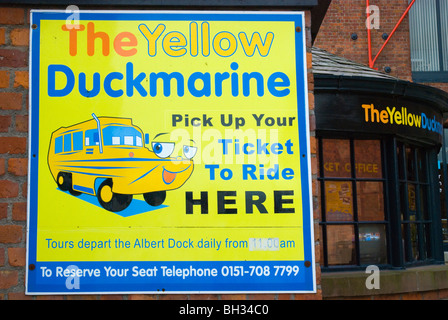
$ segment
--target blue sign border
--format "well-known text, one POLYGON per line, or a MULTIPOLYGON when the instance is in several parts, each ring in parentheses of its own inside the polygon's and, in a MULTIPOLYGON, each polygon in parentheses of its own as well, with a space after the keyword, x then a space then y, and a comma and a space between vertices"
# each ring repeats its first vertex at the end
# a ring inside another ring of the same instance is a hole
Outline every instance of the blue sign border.
POLYGON ((209 21, 293 21, 296 28, 300 27, 303 32, 296 32, 296 62, 299 132, 302 193, 305 261, 195 261, 143 262, 139 261, 113 262, 88 262, 84 261, 66 262, 51 262, 37 261, 38 174, 39 140, 39 114, 40 24, 41 20, 66 20, 71 14, 64 11, 33 11, 31 13, 30 73, 30 118, 28 196, 27 272, 26 277, 26 294, 66 294, 171 293, 316 293, 315 274, 313 214, 312 208, 309 135, 308 93, 307 84, 305 18, 303 12, 243 12, 181 11, 177 12, 133 11, 80 11, 80 20, 126 20, 149 21, 153 20, 182 21, 204 20, 209 21), (206 277, 197 275, 186 278, 177 275, 158 277, 132 277, 132 268, 148 270, 156 268, 160 272, 174 268, 181 269, 217 269, 218 276, 206 277), (111 277, 88 275, 79 278, 61 277, 45 277, 45 272, 52 272, 54 276, 58 270, 91 269, 100 269, 103 275, 104 267, 118 269, 130 269, 128 277, 111 277), (301 275, 293 277, 285 271, 288 266, 297 266, 301 275), (240 276, 223 276, 230 269, 239 270, 240 276), (71 285, 67 285, 67 281, 72 281, 71 285))

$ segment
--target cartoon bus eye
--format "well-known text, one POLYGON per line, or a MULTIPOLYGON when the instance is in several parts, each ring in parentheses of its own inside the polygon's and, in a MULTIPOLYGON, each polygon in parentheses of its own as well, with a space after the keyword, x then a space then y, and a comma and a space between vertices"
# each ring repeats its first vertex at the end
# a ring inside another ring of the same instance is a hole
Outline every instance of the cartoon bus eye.
POLYGON ((162 158, 166 158, 170 156, 173 153, 175 145, 174 143, 167 143, 153 142, 152 145, 153 151, 158 157, 162 158))
POLYGON ((185 145, 183 148, 183 152, 186 158, 191 159, 196 155, 197 149, 196 147, 188 146, 185 145))

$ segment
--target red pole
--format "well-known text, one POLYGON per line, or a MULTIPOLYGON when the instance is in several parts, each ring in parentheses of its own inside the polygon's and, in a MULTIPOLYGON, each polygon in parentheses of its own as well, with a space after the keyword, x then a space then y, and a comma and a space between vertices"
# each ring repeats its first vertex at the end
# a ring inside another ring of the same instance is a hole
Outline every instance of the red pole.
POLYGON ((369 67, 373 68, 374 65, 379 56, 384 49, 387 44, 398 28, 401 24, 404 19, 414 4, 416 0, 413 0, 410 4, 405 12, 402 16, 397 24, 390 35, 389 36, 376 56, 373 60, 371 66, 369 67))
POLYGON ((369 10, 370 5, 370 1, 369 0, 365 0, 367 1, 366 6, 367 19, 368 43, 368 49, 369 63, 369 67, 372 68, 373 68, 374 64, 373 65, 372 55, 371 36, 371 32, 370 13, 370 8, 369 10))

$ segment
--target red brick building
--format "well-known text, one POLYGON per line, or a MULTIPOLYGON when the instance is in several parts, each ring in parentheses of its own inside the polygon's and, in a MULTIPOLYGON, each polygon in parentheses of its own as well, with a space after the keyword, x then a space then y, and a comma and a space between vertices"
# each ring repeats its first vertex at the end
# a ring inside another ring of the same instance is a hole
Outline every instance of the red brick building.
MULTIPOLYGON (((445 20, 446 12, 446 4, 443 0, 439 2, 433 1, 426 3, 422 1, 416 1, 411 9, 400 24, 384 49, 379 55, 374 67, 378 70, 384 72, 387 67, 391 68, 390 75, 401 79, 423 83, 448 91, 448 77, 445 73, 446 65, 440 70, 442 78, 437 82, 413 77, 412 60, 418 60, 417 52, 419 51, 420 42, 414 42, 414 49, 416 56, 412 57, 412 45, 411 36, 413 32, 418 37, 420 27, 424 27, 427 33, 422 33, 422 37, 427 36, 431 40, 438 41, 438 33, 441 32, 441 50, 447 50, 442 38, 446 39, 446 24, 445 20), (420 18, 424 21, 433 21, 439 24, 439 31, 436 24, 433 29, 420 24, 420 18), (439 9, 440 18, 435 14, 439 9)), ((332 0, 323 23, 316 38, 314 45, 329 52, 369 66, 369 45, 367 27, 366 0, 332 0)), ((372 60, 379 53, 387 38, 398 24, 408 8, 410 1, 404 0, 395 1, 373 0, 369 5, 377 7, 371 9, 372 17, 371 44, 372 60)), ((446 52, 442 53, 445 57, 441 59, 446 60, 446 52)))

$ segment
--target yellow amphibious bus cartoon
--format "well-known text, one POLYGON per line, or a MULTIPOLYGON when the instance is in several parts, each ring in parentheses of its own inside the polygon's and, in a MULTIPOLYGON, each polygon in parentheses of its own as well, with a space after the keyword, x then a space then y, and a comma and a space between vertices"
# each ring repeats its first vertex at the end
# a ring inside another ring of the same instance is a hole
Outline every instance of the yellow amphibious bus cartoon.
POLYGON ((175 143, 166 141, 168 134, 158 134, 147 149, 149 142, 149 134, 143 135, 143 131, 132 123, 132 119, 107 117, 97 117, 92 113, 93 119, 68 127, 62 127, 52 133, 48 156, 48 164, 52 175, 61 190, 68 191, 73 195, 77 196, 83 193, 89 194, 97 197, 99 202, 103 208, 113 212, 118 212, 127 208, 130 204, 134 195, 142 194, 146 202, 151 206, 159 206, 165 201, 166 191, 179 188, 188 180, 192 173, 194 166, 192 158, 196 155, 197 148, 189 145, 183 145, 182 150, 183 155, 174 156, 175 143))

